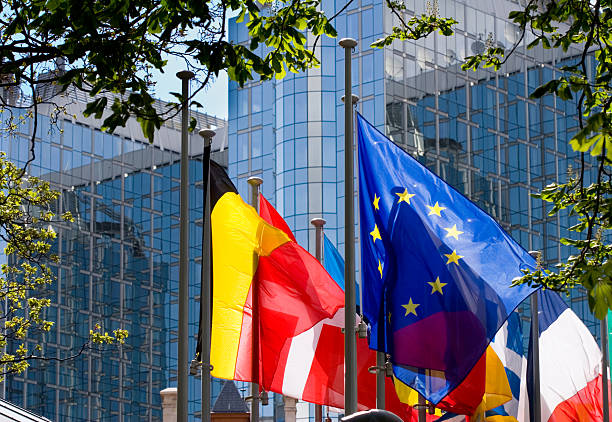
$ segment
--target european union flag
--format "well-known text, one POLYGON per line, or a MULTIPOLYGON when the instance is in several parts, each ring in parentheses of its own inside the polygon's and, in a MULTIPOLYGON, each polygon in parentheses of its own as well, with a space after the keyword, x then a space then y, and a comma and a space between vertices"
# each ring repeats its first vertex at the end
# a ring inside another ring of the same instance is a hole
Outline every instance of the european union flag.
POLYGON ((396 377, 419 392, 435 405, 465 378, 509 315, 534 289, 524 286, 510 288, 513 278, 522 275, 521 269, 535 269, 535 260, 523 249, 487 214, 393 143, 358 114, 359 195, 360 211, 363 312, 371 324, 370 347, 391 354, 396 377))

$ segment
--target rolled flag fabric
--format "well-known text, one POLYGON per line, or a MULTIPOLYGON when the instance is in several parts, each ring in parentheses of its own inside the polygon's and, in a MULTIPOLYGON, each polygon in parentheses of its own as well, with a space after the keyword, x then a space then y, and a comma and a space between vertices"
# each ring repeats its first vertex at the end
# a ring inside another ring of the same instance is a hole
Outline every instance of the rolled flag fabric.
POLYGON ((363 313, 371 325, 370 347, 390 354, 395 365, 404 367, 400 380, 417 390, 431 402, 437 403, 462 382, 484 353, 488 345, 508 316, 534 289, 526 286, 511 287, 513 278, 523 275, 522 269, 535 269, 535 260, 510 237, 491 217, 396 145, 358 114, 357 129, 359 161, 359 187, 363 313))
MULTIPOLYGON (((574 422, 603 421, 601 362, 601 352, 591 333, 577 316, 555 292, 541 290, 538 294, 539 310, 539 335, 541 407, 541 421, 546 422, 574 422)), ((532 380, 532 367, 528 364, 528 381, 532 380)), ((529 395, 533 394, 533 386, 529 382, 529 395)))

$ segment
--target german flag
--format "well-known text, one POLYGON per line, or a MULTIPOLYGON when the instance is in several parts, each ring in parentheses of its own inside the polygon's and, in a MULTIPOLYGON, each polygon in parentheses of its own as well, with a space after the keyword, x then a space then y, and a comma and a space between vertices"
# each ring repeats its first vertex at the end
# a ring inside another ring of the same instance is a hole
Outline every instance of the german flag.
POLYGON ((244 202, 222 167, 211 160, 210 173, 212 265, 213 278, 211 352, 212 377, 258 382, 265 388, 278 375, 268 372, 263 376, 261 363, 258 374, 252 375, 253 343, 259 357, 270 351, 261 348, 274 344, 280 345, 287 340, 311 328, 322 319, 332 317, 341 306, 343 295, 318 261, 296 243, 291 231, 275 227, 260 217, 254 208, 244 202))

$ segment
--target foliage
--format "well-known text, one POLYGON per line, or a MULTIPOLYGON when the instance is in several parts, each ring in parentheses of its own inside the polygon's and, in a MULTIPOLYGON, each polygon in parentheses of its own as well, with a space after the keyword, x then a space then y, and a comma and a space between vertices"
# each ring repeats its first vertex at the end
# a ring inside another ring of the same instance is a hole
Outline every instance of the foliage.
MULTIPOLYGON (((530 98, 535 100, 547 95, 555 95, 561 100, 575 102, 580 127, 570 141, 570 146, 581 156, 581 167, 574 173, 571 168, 567 183, 552 183, 535 196, 550 204, 549 216, 553 216, 563 210, 579 222, 569 229, 574 235, 570 238, 561 239, 562 244, 572 246, 576 252, 558 266, 557 271, 540 269, 515 280, 515 284, 541 285, 564 293, 579 285, 587 289, 590 309, 599 319, 604 318, 612 307, 612 210, 612 76, 612 0, 530 0, 523 9, 510 12, 508 18, 520 28, 520 38, 508 51, 488 40, 483 53, 467 57, 461 68, 476 70, 480 67, 490 67, 497 71, 526 39, 530 39, 526 48, 558 49, 560 56, 575 56, 574 63, 560 67, 553 77, 535 89, 530 98), (595 182, 587 186, 585 174, 590 161, 596 161, 595 182), (588 59, 592 55, 596 62, 592 73, 588 66, 588 59)), ((424 15, 409 20, 413 28, 438 28, 443 35, 452 35, 452 19, 430 18, 424 15)), ((407 39, 411 36, 395 36, 408 26, 402 19, 400 28, 394 28, 390 38, 407 39)), ((393 13, 403 10, 391 3, 393 13)), ((390 42, 379 41, 381 46, 390 42)))
MULTIPOLYGON (((523 10, 511 12, 509 16, 521 29, 521 43, 527 30, 533 35, 533 41, 529 42, 526 48, 558 49, 567 55, 570 48, 579 52, 574 64, 563 66, 554 78, 539 86, 531 95, 531 99, 539 99, 545 95, 554 94, 562 100, 573 100, 576 104, 579 123, 579 130, 570 141, 571 147, 582 155, 581 166, 575 174, 571 171, 567 182, 552 184, 544 188, 541 193, 535 196, 551 204, 549 215, 555 215, 564 209, 577 218, 578 223, 569 229, 576 235, 560 240, 563 244, 572 246, 576 253, 558 265, 557 271, 540 271, 535 274, 528 274, 516 282, 542 285, 560 291, 566 291, 581 284, 587 291, 590 310, 600 319, 605 317, 612 304, 612 247, 610 233, 612 226, 612 154, 610 142, 612 133, 611 97, 612 63, 612 0, 569 0, 538 2, 531 0, 523 10), (587 186, 585 175, 588 152, 596 162, 595 182, 587 186), (587 60, 592 55, 596 61, 592 75, 587 60)), ((464 68, 476 68, 480 65, 493 67, 497 70, 508 57, 497 49, 489 48, 484 55, 468 58, 464 68)))
POLYGON ((578 252, 568 258, 566 262, 559 264, 557 271, 541 269, 535 272, 527 272, 523 278, 516 280, 516 284, 542 285, 555 290, 566 291, 579 285, 587 289, 589 306, 597 318, 605 318, 612 303, 612 244, 604 237, 608 230, 612 229, 610 217, 612 213, 612 184, 609 178, 586 187, 580 188, 580 176, 572 175, 567 183, 550 185, 544 188, 541 193, 535 196, 553 205, 548 215, 553 215, 564 209, 570 209, 570 214, 578 217, 578 223, 569 229, 578 234, 572 238, 562 238, 561 243, 574 247, 578 252))
MULTIPOLYGON (((130 115, 138 119, 145 135, 152 141, 154 132, 164 120, 178 112, 179 103, 166 110, 159 111, 154 108, 152 70, 163 72, 167 57, 174 56, 184 60, 187 67, 195 73, 199 85, 192 96, 203 88, 223 70, 227 70, 229 77, 241 84, 257 76, 263 79, 284 76, 287 70, 297 72, 319 64, 302 31, 308 30, 314 35, 336 36, 336 31, 319 8, 320 0, 108 0, 0 0, 0 76, 0 88, 18 88, 26 84, 30 90, 30 103, 25 107, 35 107, 47 100, 40 97, 41 86, 54 83, 64 90, 73 85, 92 95, 84 114, 104 119, 104 128, 111 132, 118 126, 124 126, 130 115), (239 21, 246 19, 250 41, 245 45, 226 40, 226 17, 239 12, 239 21), (110 100, 96 94, 110 93, 114 99, 110 100), (64 63, 65 70, 55 70, 57 63, 64 63)), ((183 101, 180 94, 174 93, 179 101, 183 101)))
MULTIPOLYGON (((53 241, 56 236, 53 226, 59 219, 49 209, 51 203, 59 198, 59 192, 50 189, 49 183, 34 177, 28 177, 23 170, 17 167, 7 159, 4 153, 0 153, 0 237, 5 245, 4 252, 6 260, 0 268, 0 322, 0 357, 0 379, 9 373, 19 373, 25 370, 33 360, 45 360, 52 359, 44 356, 41 342, 34 339, 44 339, 44 334, 51 330, 53 323, 45 318, 45 311, 51 304, 50 299, 44 297, 45 288, 54 281, 54 276, 48 264, 58 262, 58 257, 50 253, 53 241)), ((100 325, 96 325, 90 332, 90 338, 75 355, 79 355, 87 348, 105 344, 123 343, 128 333, 124 330, 115 330, 112 335, 102 333, 100 325)), ((71 222, 74 217, 68 212, 60 216, 59 221, 71 222)), ((69 356, 57 360, 65 360, 74 356, 69 356)))
POLYGON ((443 18, 439 16, 437 3, 432 4, 428 3, 427 12, 418 16, 414 16, 409 19, 403 17, 406 7, 403 1, 393 0, 386 0, 387 7, 399 22, 400 26, 393 27, 391 33, 375 41, 371 46, 377 48, 381 48, 391 44, 394 40, 417 40, 425 37, 437 31, 442 35, 449 36, 453 34, 452 26, 458 22, 452 18, 443 18))

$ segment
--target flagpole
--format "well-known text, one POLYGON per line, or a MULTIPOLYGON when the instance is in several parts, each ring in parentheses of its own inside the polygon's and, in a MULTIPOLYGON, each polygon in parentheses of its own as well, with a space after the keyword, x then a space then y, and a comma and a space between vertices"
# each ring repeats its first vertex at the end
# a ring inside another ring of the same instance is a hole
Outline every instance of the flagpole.
POLYGON ((418 422, 426 422, 426 416, 427 404, 425 398, 422 394, 418 393, 418 422))
POLYGON ((210 217, 211 213, 210 190, 210 157, 212 140, 215 135, 215 131, 208 129, 204 129, 198 133, 204 140, 203 165, 203 178, 205 194, 202 240, 202 258, 201 267, 202 293, 200 298, 201 316, 200 324, 202 333, 200 357, 201 363, 201 380, 202 384, 201 391, 201 420, 204 422, 210 422, 211 418, 210 414, 211 410, 210 404, 211 396, 210 355, 211 333, 211 311, 210 307, 211 299, 211 232, 210 217))
MULTIPOLYGON (((250 422, 259 422, 259 337, 258 290, 255 284, 258 281, 253 277, 252 294, 252 375, 253 381, 251 384, 251 407, 250 422)), ((248 184, 251 185, 251 204, 259 213, 259 190, 263 180, 259 177, 254 176, 247 179, 248 184)))
MULTIPOLYGON (((541 422, 541 404, 539 352, 539 324, 538 301, 538 291, 531 294, 530 308, 531 314, 531 336, 532 350, 531 361, 533 373, 533 397, 530 397, 530 405, 532 418, 532 422, 541 422)), ((529 254, 536 259, 537 265, 537 270, 541 270, 541 251, 530 251, 529 254)))
POLYGON ((189 194, 189 158, 188 154, 189 142, 188 130, 189 126, 189 110, 188 106, 189 88, 189 82, 195 75, 189 71, 180 71, 175 75, 182 81, 182 103, 181 140, 180 197, 180 221, 179 225, 180 233, 178 306, 178 348, 177 389, 177 422, 187 422, 188 416, 188 369, 189 361, 188 357, 189 329, 188 320, 189 314, 189 194))
MULTIPOLYGON (((312 218, 311 223, 315 228, 315 256, 318 261, 323 265, 324 264, 323 243, 323 227, 326 223, 326 220, 322 218, 312 218)), ((322 422, 323 409, 321 405, 317 404, 315 407, 315 422, 322 422)))
POLYGON ((353 151, 353 114, 351 65, 352 59, 352 49, 357 45, 357 41, 351 38, 342 38, 338 44, 345 50, 345 166, 344 184, 345 188, 345 222, 344 226, 345 236, 344 242, 345 250, 345 393, 344 397, 345 407, 345 415, 351 415, 357 411, 357 385, 355 319, 356 312, 354 251, 355 245, 354 222, 353 151))
POLYGON ((385 390, 386 368, 386 354, 383 352, 377 351, 376 356, 377 361, 376 362, 376 408, 385 410, 385 390))
POLYGON ((607 314, 601 321, 601 340, 602 362, 602 386, 603 402, 602 400, 603 408, 603 422, 609 422, 609 396, 608 379, 609 357, 609 343, 608 320, 607 314))

